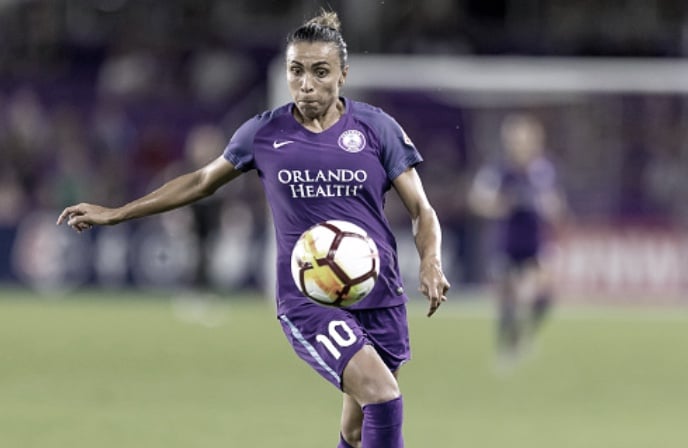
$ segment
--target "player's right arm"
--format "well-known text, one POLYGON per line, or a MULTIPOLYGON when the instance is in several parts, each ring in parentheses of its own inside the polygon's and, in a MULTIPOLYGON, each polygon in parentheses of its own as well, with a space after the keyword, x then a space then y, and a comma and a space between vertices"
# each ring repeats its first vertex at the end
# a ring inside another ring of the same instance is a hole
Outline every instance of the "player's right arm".
POLYGON ((113 225, 125 221, 168 211, 191 203, 213 194, 218 188, 239 176, 242 172, 225 158, 221 156, 196 171, 176 177, 150 193, 120 207, 110 208, 93 204, 83 203, 65 208, 56 220, 58 225, 64 222, 79 232, 88 229, 94 225, 113 225))

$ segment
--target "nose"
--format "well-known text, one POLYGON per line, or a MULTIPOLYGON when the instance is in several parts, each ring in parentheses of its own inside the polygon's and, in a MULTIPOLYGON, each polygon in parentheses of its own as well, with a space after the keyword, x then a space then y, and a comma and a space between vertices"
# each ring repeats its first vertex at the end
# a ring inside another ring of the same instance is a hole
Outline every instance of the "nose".
POLYGON ((302 92, 307 93, 312 91, 313 89, 312 79, 310 75, 305 73, 301 79, 301 84, 300 88, 302 92))

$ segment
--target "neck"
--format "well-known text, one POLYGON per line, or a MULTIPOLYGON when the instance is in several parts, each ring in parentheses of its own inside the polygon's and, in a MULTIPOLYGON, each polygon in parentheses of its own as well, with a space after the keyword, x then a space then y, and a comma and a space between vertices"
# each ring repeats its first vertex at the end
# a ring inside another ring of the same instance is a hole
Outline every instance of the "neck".
POLYGON ((294 112, 293 113, 297 121, 310 131, 319 133, 325 131, 336 123, 344 113, 344 104, 341 99, 337 99, 323 114, 311 117, 302 114, 297 107, 294 107, 294 112))

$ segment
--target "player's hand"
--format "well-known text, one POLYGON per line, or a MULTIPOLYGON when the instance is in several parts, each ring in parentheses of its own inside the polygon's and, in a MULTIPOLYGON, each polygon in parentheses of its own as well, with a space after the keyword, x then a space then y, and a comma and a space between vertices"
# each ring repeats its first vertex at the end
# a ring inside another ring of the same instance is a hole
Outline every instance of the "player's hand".
POLYGON ((112 209, 92 204, 83 203, 71 206, 64 209, 57 219, 57 226, 64 222, 78 232, 90 229, 95 225, 109 225, 115 223, 114 214, 114 210, 112 209))
POLYGON ((429 300, 430 304, 429 310, 427 316, 430 317, 435 313, 441 304, 447 300, 446 293, 451 286, 443 273, 440 265, 436 262, 422 262, 420 269, 420 292, 429 300))

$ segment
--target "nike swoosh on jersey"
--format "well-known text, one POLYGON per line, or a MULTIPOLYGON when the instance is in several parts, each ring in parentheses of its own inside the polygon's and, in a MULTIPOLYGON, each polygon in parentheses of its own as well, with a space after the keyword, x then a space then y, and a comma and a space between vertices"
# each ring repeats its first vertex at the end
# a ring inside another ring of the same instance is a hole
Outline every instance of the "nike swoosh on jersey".
POLYGON ((295 142, 293 141, 288 141, 290 140, 283 141, 279 141, 279 143, 277 140, 273 141, 273 148, 277 149, 281 147, 290 144, 295 142))

